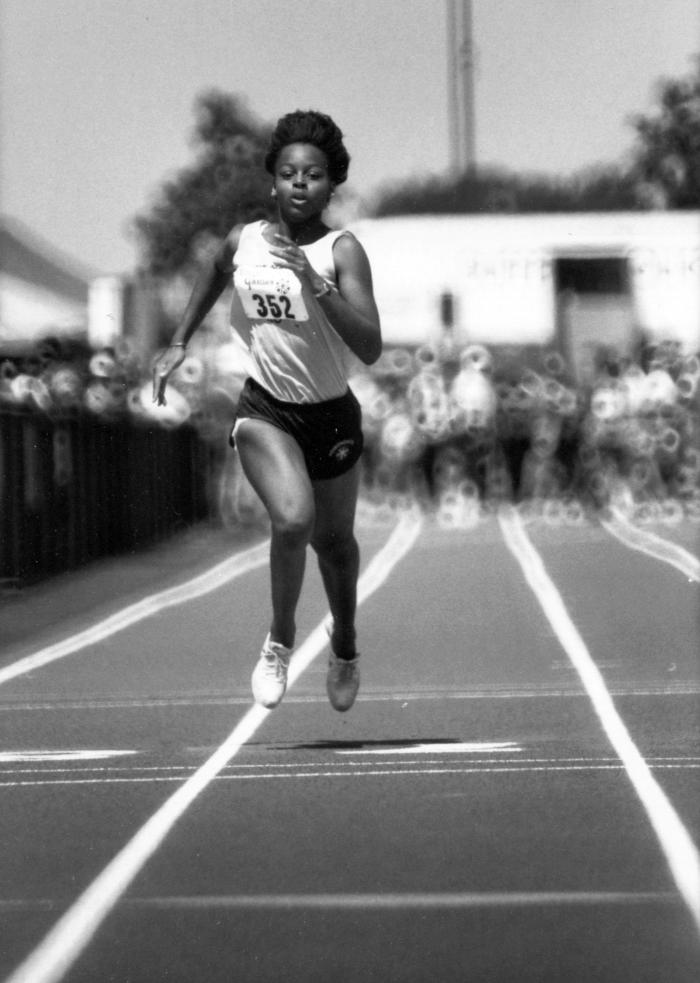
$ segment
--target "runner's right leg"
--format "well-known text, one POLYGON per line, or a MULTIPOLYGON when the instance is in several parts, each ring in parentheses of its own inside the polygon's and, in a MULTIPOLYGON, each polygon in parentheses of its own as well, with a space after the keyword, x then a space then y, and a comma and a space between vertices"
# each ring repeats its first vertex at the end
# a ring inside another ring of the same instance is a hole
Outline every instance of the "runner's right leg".
POLYGON ((295 614, 304 576, 307 546, 313 531, 315 516, 314 495, 301 450, 294 439, 272 424, 256 419, 243 419, 236 429, 236 444, 244 472, 266 508, 271 524, 270 568, 272 603, 272 619, 270 627, 270 639, 288 648, 293 647, 295 635, 295 614))

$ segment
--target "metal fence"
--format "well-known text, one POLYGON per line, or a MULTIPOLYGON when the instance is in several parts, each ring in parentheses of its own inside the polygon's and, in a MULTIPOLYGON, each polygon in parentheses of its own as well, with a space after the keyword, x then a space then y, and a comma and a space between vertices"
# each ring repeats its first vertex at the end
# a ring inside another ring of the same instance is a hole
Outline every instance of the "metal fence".
POLYGON ((208 516, 210 508, 211 449, 190 426, 168 429, 142 422, 122 421, 107 422, 78 413, 61 417, 50 416, 23 409, 0 409, 0 582, 6 585, 24 585, 104 556, 132 550, 154 542, 183 527, 208 516))

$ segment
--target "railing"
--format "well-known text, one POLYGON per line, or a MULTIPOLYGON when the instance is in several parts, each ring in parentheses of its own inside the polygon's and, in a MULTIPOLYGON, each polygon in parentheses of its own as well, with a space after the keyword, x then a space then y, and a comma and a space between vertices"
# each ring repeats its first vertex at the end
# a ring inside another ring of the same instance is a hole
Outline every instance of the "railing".
POLYGON ((24 409, 1 408, 0 413, 0 581, 6 585, 24 585, 104 556, 140 548, 210 514, 211 450, 194 429, 186 426, 173 429, 131 420, 105 422, 81 413, 56 417, 24 409))

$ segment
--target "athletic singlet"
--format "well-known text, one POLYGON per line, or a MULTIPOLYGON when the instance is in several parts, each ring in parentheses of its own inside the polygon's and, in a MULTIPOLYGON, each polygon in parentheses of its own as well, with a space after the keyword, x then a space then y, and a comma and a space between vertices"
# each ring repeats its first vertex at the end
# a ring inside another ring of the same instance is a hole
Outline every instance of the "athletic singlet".
MULTIPOLYGON (((278 400, 299 403, 315 403, 338 397, 346 392, 349 363, 352 353, 331 325, 318 302, 292 271, 277 267, 262 233, 268 222, 260 221, 243 227, 234 259, 234 287, 231 311, 231 323, 248 353, 248 370, 251 377, 278 400)), ((335 285, 336 278, 332 247, 343 231, 335 231, 310 244, 301 246, 314 269, 328 283, 335 285)))

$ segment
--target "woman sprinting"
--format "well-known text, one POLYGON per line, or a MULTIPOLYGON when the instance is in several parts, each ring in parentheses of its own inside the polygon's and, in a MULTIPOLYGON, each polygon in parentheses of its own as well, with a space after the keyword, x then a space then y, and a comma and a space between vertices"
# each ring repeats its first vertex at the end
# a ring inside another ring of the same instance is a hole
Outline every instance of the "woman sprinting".
POLYGON ((373 293, 371 269, 364 249, 349 231, 331 231, 322 218, 335 188, 347 178, 349 158, 340 129, 329 116, 315 111, 297 111, 281 117, 276 126, 264 161, 271 178, 277 219, 235 226, 201 271, 171 345, 157 360, 154 372, 154 399, 164 404, 167 378, 183 362, 188 342, 233 276, 232 325, 247 349, 249 366, 229 441, 238 451, 243 470, 268 512, 271 528, 270 563, 272 618, 252 679, 254 699, 268 709, 277 706, 284 696, 296 632, 295 614, 303 582, 308 544, 315 550, 331 613, 327 692, 334 709, 347 711, 358 693, 360 675, 355 630, 359 552, 354 530, 363 442, 360 407, 347 382, 352 355, 369 365, 376 361, 382 350, 380 321, 373 293))

